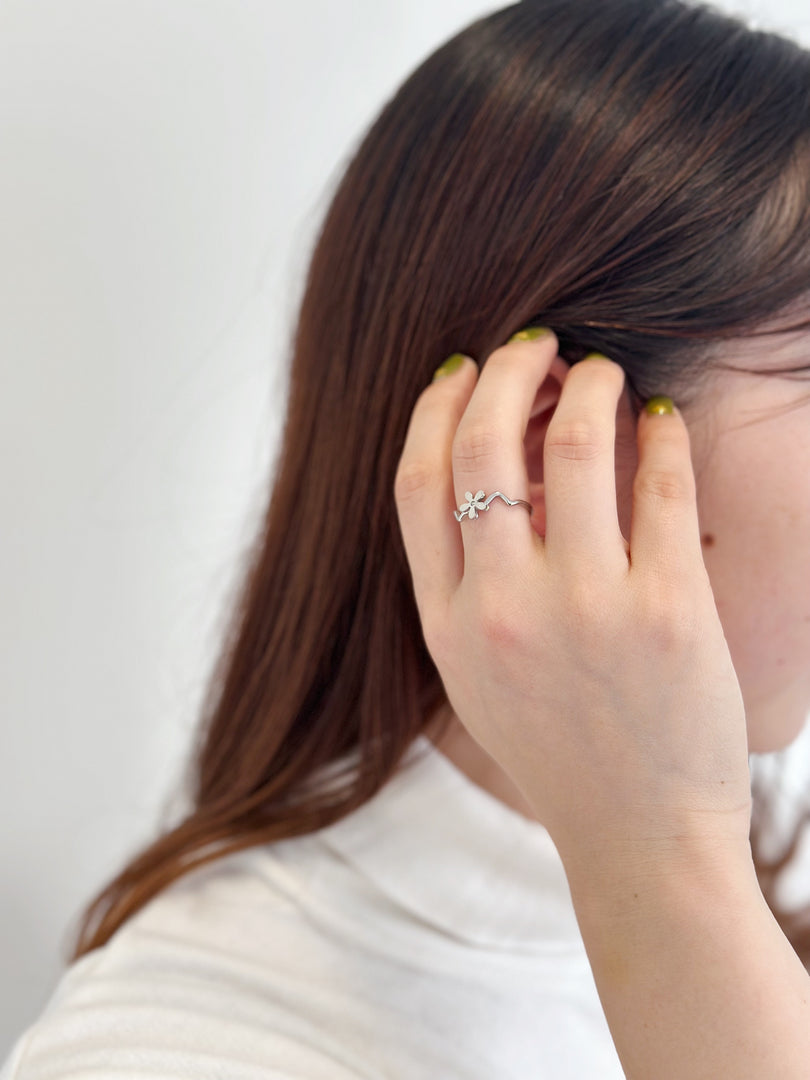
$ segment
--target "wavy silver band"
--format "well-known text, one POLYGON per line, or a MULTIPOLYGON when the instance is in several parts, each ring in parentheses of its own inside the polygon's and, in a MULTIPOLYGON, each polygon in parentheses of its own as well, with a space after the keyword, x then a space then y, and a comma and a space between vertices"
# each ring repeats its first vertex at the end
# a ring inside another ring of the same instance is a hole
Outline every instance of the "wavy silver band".
POLYGON ((487 497, 482 489, 474 494, 469 491, 465 492, 467 502, 462 503, 454 514, 457 521, 461 521, 466 517, 475 519, 478 515, 478 511, 488 511, 491 503, 496 497, 500 497, 508 506, 522 505, 530 511, 530 517, 533 512, 533 507, 528 501, 518 499, 514 500, 510 499, 498 490, 487 497))

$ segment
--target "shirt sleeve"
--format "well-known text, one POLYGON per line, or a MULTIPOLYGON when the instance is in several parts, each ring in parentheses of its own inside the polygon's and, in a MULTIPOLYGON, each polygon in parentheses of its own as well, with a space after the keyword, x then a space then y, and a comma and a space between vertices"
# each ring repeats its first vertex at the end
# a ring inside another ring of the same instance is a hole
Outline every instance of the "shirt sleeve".
POLYGON ((207 1045, 195 1049, 187 1039, 173 1038, 174 1045, 167 1045, 165 1037, 136 1036, 133 1030, 127 1036, 125 1017, 109 1017, 110 1025, 105 1032, 97 1026, 80 1039, 70 1038, 63 1041, 41 1037, 36 1024, 21 1035, 0 1071, 0 1080, 97 1080, 101 1077, 113 1077, 117 1080, 364 1080, 359 1073, 313 1048, 309 1048, 278 1032, 264 1034, 260 1058, 247 1045, 239 1046, 230 1041, 217 1048, 207 1045))
POLYGON ((71 992, 84 981, 75 977, 78 965, 66 972, 40 1017, 18 1037, 0 1071, 0 1080, 169 1080, 360 1080, 372 1077, 342 1055, 339 1040, 312 1038, 304 1020, 277 1009, 240 1005, 240 987, 222 984, 217 994, 189 979, 168 978, 172 988, 155 984, 153 1001, 123 983, 106 982, 103 995, 71 992))

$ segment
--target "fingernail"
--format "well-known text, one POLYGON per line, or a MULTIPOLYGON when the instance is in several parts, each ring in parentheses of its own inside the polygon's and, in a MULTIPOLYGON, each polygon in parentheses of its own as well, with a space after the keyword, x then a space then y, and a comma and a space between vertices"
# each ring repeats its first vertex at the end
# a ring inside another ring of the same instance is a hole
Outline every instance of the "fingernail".
POLYGON ((438 368, 434 374, 432 382, 437 380, 453 373, 462 367, 466 358, 464 354, 458 353, 454 353, 438 368))
POLYGON ((552 331, 545 327, 536 326, 534 327, 527 327, 513 335, 509 340, 509 343, 516 341, 533 341, 543 337, 551 335, 552 331))
POLYGON ((651 415, 662 415, 674 413, 674 403, 670 397, 658 395, 651 398, 646 402, 645 407, 646 412, 651 415))
POLYGON ((609 360, 609 358, 604 355, 597 352, 590 352, 582 359, 586 360, 591 359, 596 359, 609 360))

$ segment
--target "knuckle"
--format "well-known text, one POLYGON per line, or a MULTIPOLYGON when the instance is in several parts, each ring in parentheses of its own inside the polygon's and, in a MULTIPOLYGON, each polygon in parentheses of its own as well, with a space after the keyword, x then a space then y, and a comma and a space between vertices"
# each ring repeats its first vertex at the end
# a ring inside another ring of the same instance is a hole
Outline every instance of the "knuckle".
POLYGON ((666 652, 678 651, 694 640, 699 628, 696 612, 688 602, 683 590, 674 583, 657 577, 654 581, 648 582, 643 593, 643 614, 642 618, 646 638, 650 646, 657 651, 666 652))
POLYGON ((607 616, 610 610, 610 604, 589 576, 581 576, 569 588, 567 599, 567 611, 569 620, 579 635, 591 637, 600 635, 607 621, 607 616))
POLYGON ((480 632, 490 645, 509 653, 513 652, 519 644, 521 632, 520 623, 515 617, 510 606, 498 598, 494 598, 480 605, 478 618, 480 632))
POLYGON ((587 461, 595 459, 603 452, 605 441, 598 425, 579 419, 550 425, 546 436, 545 445, 551 456, 564 460, 587 461))
POLYGON ((482 428, 477 428, 471 431, 460 433, 454 441, 453 446, 453 458, 454 464, 472 472, 480 469, 482 465, 489 464, 493 459, 502 455, 504 442, 502 434, 492 429, 482 428))
POLYGON ((691 640, 685 625, 678 616, 675 609, 662 613, 647 626, 647 641, 655 653, 668 654, 680 653, 691 640))
POLYGON ((413 497, 433 488, 437 482, 435 469, 423 461, 412 461, 399 467, 395 476, 394 489, 395 501, 405 503, 413 497))
POLYGON ((685 502, 693 496, 693 483, 680 471, 648 468, 639 472, 634 482, 634 495, 666 502, 685 502))

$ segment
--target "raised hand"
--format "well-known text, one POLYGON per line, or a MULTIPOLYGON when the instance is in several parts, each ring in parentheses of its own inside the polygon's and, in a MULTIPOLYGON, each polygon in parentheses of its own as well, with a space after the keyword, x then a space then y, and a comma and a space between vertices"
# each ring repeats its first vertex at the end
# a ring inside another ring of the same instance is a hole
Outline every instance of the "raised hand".
POLYGON ((623 538, 618 521, 614 461, 616 407, 624 385, 623 369, 605 357, 593 356, 569 370, 544 445, 546 537, 533 530, 526 508, 494 498, 486 510, 475 508, 495 491, 526 501, 529 487, 523 442, 533 400, 557 354, 558 340, 550 331, 533 340, 514 340, 491 353, 479 376, 472 361, 424 389, 413 411, 396 478, 395 499, 425 639, 452 707, 467 730, 513 779, 553 838, 569 872, 602 858, 626 863, 629 873, 694 857, 695 851, 722 848, 749 859, 750 787, 744 705, 702 556, 688 431, 680 414, 640 415, 631 536, 623 538), (472 500, 475 516, 458 509, 472 500))

